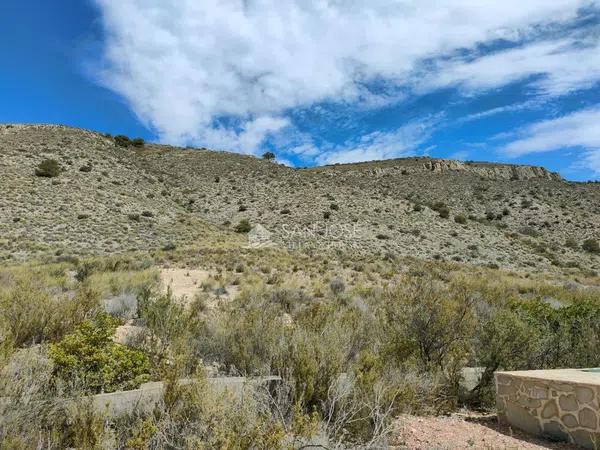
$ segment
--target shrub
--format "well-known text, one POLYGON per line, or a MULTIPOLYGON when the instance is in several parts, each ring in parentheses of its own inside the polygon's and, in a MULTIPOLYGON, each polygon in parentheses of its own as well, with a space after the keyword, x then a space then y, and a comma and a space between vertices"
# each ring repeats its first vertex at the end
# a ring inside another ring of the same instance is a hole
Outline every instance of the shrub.
POLYGON ((467 356, 469 349, 469 340, 473 330, 474 318, 472 314, 473 299, 464 288, 447 289, 429 279, 409 279, 406 287, 393 290, 387 293, 384 306, 386 310, 388 329, 386 334, 390 339, 392 356, 400 361, 409 357, 416 357, 421 368, 445 367, 450 360, 467 356))
POLYGON ((387 235, 381 233, 376 235, 376 238, 380 240, 387 240, 391 238, 387 235))
POLYGON ((93 168, 92 164, 87 164, 83 166, 78 169, 82 172, 87 173, 91 172, 93 169, 93 168))
POLYGON ((127 215, 129 220, 139 222, 140 220, 140 214, 135 213, 131 213, 127 215))
POLYGON ((131 141, 129 137, 124 135, 118 135, 114 137, 114 139, 115 145, 121 147, 128 147, 131 145, 131 141))
POLYGON ((72 331, 75 326, 96 312, 99 305, 98 294, 90 289, 83 287, 73 296, 52 296, 47 290, 34 286, 33 278, 17 279, 14 288, 0 293, 0 333, 4 342, 17 348, 27 345, 43 343, 61 338, 64 334, 72 331))
POLYGON ((344 292, 346 288, 344 281, 340 279, 337 278, 330 281, 329 286, 331 290, 334 295, 338 295, 344 292))
POLYGON ((438 213, 440 217, 446 219, 449 217, 450 213, 450 212, 449 208, 444 206, 438 209, 438 213))
POLYGON ((579 249, 579 245, 575 239, 571 237, 568 237, 565 242, 565 246, 574 250, 575 250, 579 249))
POLYGON ((247 233, 251 231, 252 227, 250 223, 247 219, 242 219, 235 228, 236 233, 247 233))
POLYGON ((413 211, 417 212, 421 212, 423 210, 423 206, 422 205, 417 203, 418 204, 414 204, 413 209, 413 211))
POLYGON ((43 177, 52 178, 56 177, 60 174, 62 170, 57 160, 51 159, 45 159, 38 165, 35 171, 35 175, 39 177, 43 177))
POLYGON ((163 252, 164 251, 172 251, 176 250, 177 247, 175 243, 170 242, 166 244, 162 247, 163 252))
POLYGON ((330 205, 330 209, 335 211, 339 210, 339 205, 335 204, 337 203, 333 203, 330 205))
POLYGON ((273 160, 277 157, 276 156, 273 152, 267 151, 269 152, 265 152, 262 156, 263 159, 268 160, 273 160))
POLYGON ((144 147, 145 143, 145 140, 142 138, 136 138, 131 141, 133 146, 139 148, 140 148, 144 147))
POLYGON ((444 202, 438 201, 431 205, 431 209, 439 212, 439 210, 443 208, 447 208, 446 204, 444 202))
POLYGON ((324 219, 330 219, 331 215, 331 212, 329 211, 325 211, 323 214, 324 219))
POLYGON ((150 211, 143 211, 141 214, 143 217, 150 218, 154 217, 154 213, 153 213, 150 211))
POLYGON ((454 221, 459 224, 465 224, 467 223, 467 219, 464 214, 461 214, 454 216, 454 221))
POLYGON ((600 253, 600 246, 599 242, 595 239, 586 239, 582 244, 582 249, 590 253, 594 253, 595 254, 600 253))
POLYGON ((526 226, 522 227, 518 230, 520 234, 521 234, 532 237, 538 237, 540 234, 536 229, 530 226, 526 226))
POLYGON ((110 392, 121 390, 134 389, 150 379, 150 361, 144 353, 113 342, 112 339, 117 323, 115 319, 104 313, 98 315, 94 321, 85 321, 71 334, 67 335, 59 343, 51 345, 49 354, 54 364, 55 376, 68 384, 76 380, 84 385, 85 390, 91 393, 110 392))

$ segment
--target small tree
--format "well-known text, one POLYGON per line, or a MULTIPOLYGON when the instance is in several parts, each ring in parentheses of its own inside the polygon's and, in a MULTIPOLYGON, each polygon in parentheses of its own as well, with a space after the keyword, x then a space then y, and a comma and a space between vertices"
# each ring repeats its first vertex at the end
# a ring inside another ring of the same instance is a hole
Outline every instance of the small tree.
POLYGON ((56 177, 61 173, 61 168, 59 164, 56 160, 52 159, 44 159, 38 166, 35 171, 35 175, 39 177, 46 177, 51 178, 56 177))
POLYGON ((267 151, 269 152, 265 152, 262 156, 263 159, 268 160, 270 161, 275 159, 276 157, 276 156, 273 152, 267 151))

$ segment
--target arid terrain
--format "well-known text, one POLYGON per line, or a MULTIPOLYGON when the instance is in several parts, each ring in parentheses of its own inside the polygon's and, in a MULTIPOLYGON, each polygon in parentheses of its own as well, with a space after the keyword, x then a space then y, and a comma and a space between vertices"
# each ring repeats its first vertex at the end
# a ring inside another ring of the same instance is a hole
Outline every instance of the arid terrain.
POLYGON ((600 366, 600 183, 570 183, 543 168, 416 158, 295 170, 264 159, 230 153, 162 146, 61 126, 1 125, 0 136, 0 448, 162 449, 166 448, 277 449, 302 448, 356 449, 575 448, 568 444, 531 437, 496 421, 493 373, 498 370, 600 366), (151 409, 136 406, 131 414, 113 415, 93 402, 98 396, 157 385, 165 387, 151 409), (263 377, 279 377, 273 386, 257 386, 248 396, 222 395, 209 384, 219 377, 263 377), (481 374, 467 382, 466 372, 481 374))
POLYGON ((128 251, 193 246, 206 241, 218 246, 237 245, 246 238, 234 231, 242 219, 265 227, 275 245, 305 252, 334 250, 355 251, 361 254, 409 256, 532 270, 544 270, 579 267, 591 270, 600 269, 598 256, 581 248, 585 240, 600 238, 600 183, 570 183, 542 168, 416 158, 305 169, 294 169, 249 156, 198 149, 185 149, 154 145, 121 147, 101 134, 66 127, 5 125, 0 127, 0 192, 0 258, 10 261, 61 254, 94 255, 128 251), (36 167, 45 159, 55 159, 60 166, 60 175, 50 178, 35 176, 36 167))

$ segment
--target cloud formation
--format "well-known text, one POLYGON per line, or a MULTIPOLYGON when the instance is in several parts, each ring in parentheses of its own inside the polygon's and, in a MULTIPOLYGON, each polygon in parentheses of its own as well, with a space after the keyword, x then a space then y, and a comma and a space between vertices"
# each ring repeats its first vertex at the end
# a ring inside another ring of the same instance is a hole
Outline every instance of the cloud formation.
POLYGON ((502 149, 503 153, 511 157, 516 157, 528 154, 554 151, 562 148, 579 147, 589 150, 600 149, 600 106, 575 112, 559 118, 535 123, 524 128, 518 132, 519 138, 511 142, 502 149))
POLYGON ((379 131, 368 134, 334 147, 324 149, 316 159, 317 163, 322 165, 342 163, 352 163, 364 161, 380 160, 411 156, 415 155, 418 146, 428 139, 436 124, 436 119, 430 118, 407 124, 392 132, 383 132, 379 131))
POLYGON ((571 113, 565 116, 532 124, 516 132, 518 137, 501 149, 502 153, 510 157, 517 157, 529 154, 555 151, 566 148, 573 148, 582 151, 582 155, 574 166, 576 168, 587 168, 592 170, 596 176, 600 176, 600 106, 571 113))
MULTIPOLYGON (((450 0, 315 0, 98 0, 106 33, 105 52, 99 77, 102 83, 122 95, 142 121, 157 131, 162 141, 173 143, 195 143, 214 148, 251 153, 259 152, 266 138, 298 133, 289 112, 331 102, 377 109, 402 99, 406 90, 421 92, 457 85, 469 91, 490 89, 535 75, 534 87, 548 95, 558 95, 589 86, 600 79, 599 43, 565 38, 553 41, 535 39, 546 27, 575 20, 582 8, 599 3, 591 0, 450 0), (513 48, 484 54, 478 51, 479 46, 501 39, 513 48), (383 82, 389 89, 370 89, 371 83, 383 82)), ((423 142, 415 124, 400 129, 370 134, 316 156, 319 163, 342 162, 403 155, 412 149, 408 142, 423 142)), ((296 146, 297 151, 316 152, 309 136, 296 146)))

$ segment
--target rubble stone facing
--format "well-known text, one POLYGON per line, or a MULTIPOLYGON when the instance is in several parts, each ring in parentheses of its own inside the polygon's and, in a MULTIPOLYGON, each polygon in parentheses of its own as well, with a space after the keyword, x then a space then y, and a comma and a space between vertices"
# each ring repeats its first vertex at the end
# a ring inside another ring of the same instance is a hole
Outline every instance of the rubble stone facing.
POLYGON ((499 420, 507 422, 513 426, 534 435, 544 436, 556 440, 568 441, 589 449, 600 448, 600 385, 583 385, 579 382, 551 381, 546 375, 542 380, 526 376, 521 376, 516 372, 497 372, 496 377, 497 407, 499 420))

